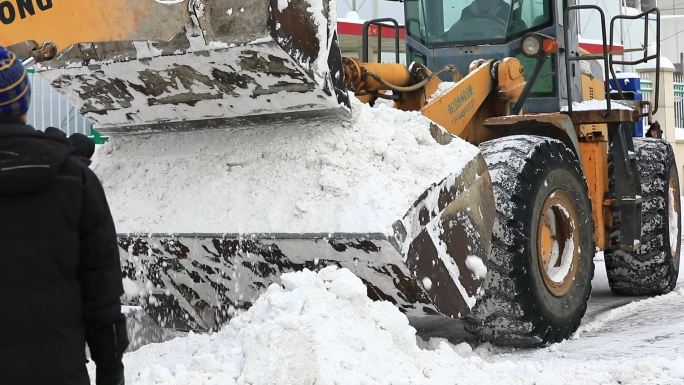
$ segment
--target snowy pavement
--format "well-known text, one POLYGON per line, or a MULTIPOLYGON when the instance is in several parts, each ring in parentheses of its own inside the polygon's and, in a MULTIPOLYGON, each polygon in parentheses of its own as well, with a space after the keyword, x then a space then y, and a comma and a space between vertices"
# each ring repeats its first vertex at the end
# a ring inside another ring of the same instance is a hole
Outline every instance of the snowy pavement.
POLYGON ((192 335, 160 344, 147 345, 125 357, 128 384, 183 384, 187 385, 212 384, 466 384, 684 384, 684 279, 674 293, 651 299, 639 299, 613 296, 610 292, 603 262, 597 259, 593 294, 587 314, 575 338, 543 349, 521 350, 498 348, 486 344, 473 347, 461 340, 457 333, 450 336, 450 342, 437 338, 417 339, 405 316, 388 304, 367 300, 362 282, 345 270, 326 269, 323 273, 296 273, 283 276, 284 287, 271 287, 248 312, 241 315, 221 331, 212 335, 192 335))
MULTIPOLYGON (((674 293, 657 298, 615 296, 610 291, 603 260, 597 262, 591 300, 579 331, 579 339, 565 342, 569 349, 575 350, 585 356, 593 354, 609 354, 614 357, 650 357, 655 356, 674 357, 679 356, 684 358, 684 274, 680 274, 678 285, 674 293)), ((684 375, 684 361, 681 361, 681 369, 684 375)))

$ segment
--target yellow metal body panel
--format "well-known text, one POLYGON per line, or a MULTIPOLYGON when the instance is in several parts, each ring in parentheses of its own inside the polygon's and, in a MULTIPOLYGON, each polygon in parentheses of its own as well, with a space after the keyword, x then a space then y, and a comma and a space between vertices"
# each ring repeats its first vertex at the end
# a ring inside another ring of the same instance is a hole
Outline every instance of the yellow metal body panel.
POLYGON ((492 60, 475 69, 459 82, 450 90, 444 94, 428 103, 422 110, 423 115, 446 129, 454 135, 461 136, 468 125, 480 107, 492 91, 494 84, 491 74, 492 60))
POLYGON ((357 94, 362 102, 371 102, 381 92, 391 89, 396 98, 395 108, 414 111, 420 110, 422 114, 444 128, 450 133, 476 145, 501 135, 485 127, 484 122, 491 117, 511 115, 511 103, 518 100, 526 84, 521 63, 516 58, 506 58, 498 62, 497 69, 498 84, 493 80, 492 73, 495 61, 489 60, 476 60, 470 66, 471 71, 467 76, 458 80, 451 89, 430 100, 442 83, 439 77, 423 66, 415 66, 409 71, 403 65, 362 63, 357 60, 345 58, 345 80, 348 88, 357 94), (382 78, 385 83, 376 81, 373 76, 382 78))
MULTIPOLYGON (((610 206, 605 204, 609 201, 608 189, 609 185, 608 160, 608 129, 606 124, 584 124, 579 126, 579 136, 582 164, 592 203, 592 214, 595 226, 595 241, 598 248, 605 250, 609 245, 609 229, 611 225, 612 217, 610 206)), ((602 81, 586 73, 582 73, 581 77, 582 91, 582 100, 605 100, 604 85, 602 81)))
POLYGON ((524 77, 524 68, 518 59, 513 58, 505 58, 499 63, 498 70, 498 95, 502 100, 502 105, 511 100, 518 100, 522 93, 526 84, 524 77))
POLYGON ((41 44, 48 41, 55 43, 60 52, 74 44, 88 42, 142 40, 168 40, 174 37, 190 20, 187 3, 164 5, 154 1, 128 0, 32 0, 20 1, 12 0, 3 2, 1 11, 2 32, 0 36, 0 45, 9 46, 29 40, 35 41, 41 44))
POLYGON ((581 160, 585 177, 588 185, 590 198, 592 205, 592 214, 595 226, 595 241, 598 248, 604 250, 609 246, 608 232, 607 230, 610 225, 610 218, 612 218, 609 206, 605 206, 604 203, 608 197, 608 190, 609 186, 608 175, 608 144, 605 140, 595 142, 580 142, 580 150, 581 160))
MULTIPOLYGON (((582 91, 582 100, 603 100, 605 99, 603 82, 592 76, 582 73, 581 77, 582 91)), ((608 136, 606 124, 589 124, 580 126, 580 137, 590 140, 607 140, 608 136)))

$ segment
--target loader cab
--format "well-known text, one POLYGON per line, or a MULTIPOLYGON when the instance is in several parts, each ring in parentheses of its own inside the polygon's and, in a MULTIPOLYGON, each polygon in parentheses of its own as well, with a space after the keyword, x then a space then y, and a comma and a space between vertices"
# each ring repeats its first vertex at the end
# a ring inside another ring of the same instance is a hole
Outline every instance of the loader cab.
MULTIPOLYGON (((572 56, 578 51, 577 33, 570 33, 571 38, 567 45, 563 40, 565 27, 577 30, 576 24, 572 18, 569 26, 563 25, 563 9, 574 4, 577 0, 404 0, 405 12, 407 55, 408 62, 420 62, 435 71, 450 63, 456 65, 462 75, 467 75, 470 62, 477 59, 501 59, 505 57, 516 57, 525 67, 525 78, 528 79, 537 61, 522 54, 522 40, 528 33, 537 32, 558 40, 560 48, 545 64, 533 87, 529 98, 525 104, 525 110, 529 112, 557 112, 567 101, 566 76, 562 54, 569 51, 572 56)), ((577 95, 580 91, 579 69, 572 70, 573 94, 577 95)))

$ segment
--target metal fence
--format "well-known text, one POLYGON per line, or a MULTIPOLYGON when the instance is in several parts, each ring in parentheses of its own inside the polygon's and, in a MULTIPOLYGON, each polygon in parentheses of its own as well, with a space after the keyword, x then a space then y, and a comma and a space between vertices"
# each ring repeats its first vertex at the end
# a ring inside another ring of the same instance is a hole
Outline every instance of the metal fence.
MULTIPOLYGON (((648 101, 649 102, 654 103, 654 85, 652 80, 650 74, 646 73, 640 73, 639 75, 641 79, 640 82, 641 86, 640 91, 642 95, 644 101, 648 101)), ((648 119, 644 118, 642 121, 644 127, 644 131, 646 131, 648 124, 648 119)))
MULTIPOLYGON (((684 76, 681 74, 675 74, 673 86, 674 90, 673 100, 675 124, 675 136, 674 140, 684 140, 684 76)), ((651 74, 645 73, 641 73, 641 91, 645 100, 653 103, 654 101, 653 79, 651 79, 651 74)), ((664 94, 665 100, 669 99, 664 94)))
POLYGON ((92 123, 79 113, 78 109, 67 100, 56 92, 50 84, 39 75, 34 73, 29 69, 29 76, 32 87, 32 97, 30 109, 28 115, 28 123, 39 130, 44 130, 48 127, 55 127, 60 129, 68 135, 78 132, 87 135, 91 135, 92 123))
POLYGON ((676 140, 684 140, 684 77, 680 74, 674 74, 674 108, 675 116, 676 140))

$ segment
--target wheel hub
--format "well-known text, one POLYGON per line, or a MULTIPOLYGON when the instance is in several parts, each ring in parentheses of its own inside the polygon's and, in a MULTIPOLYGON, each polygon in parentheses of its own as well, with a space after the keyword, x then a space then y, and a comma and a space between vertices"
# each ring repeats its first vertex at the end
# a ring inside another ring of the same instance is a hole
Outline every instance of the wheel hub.
POLYGON ((560 297, 567 295, 572 289, 579 265, 580 244, 577 213, 570 195, 564 190, 554 190, 546 199, 540 213, 538 229, 537 246, 538 266, 546 288, 553 296, 560 297))

